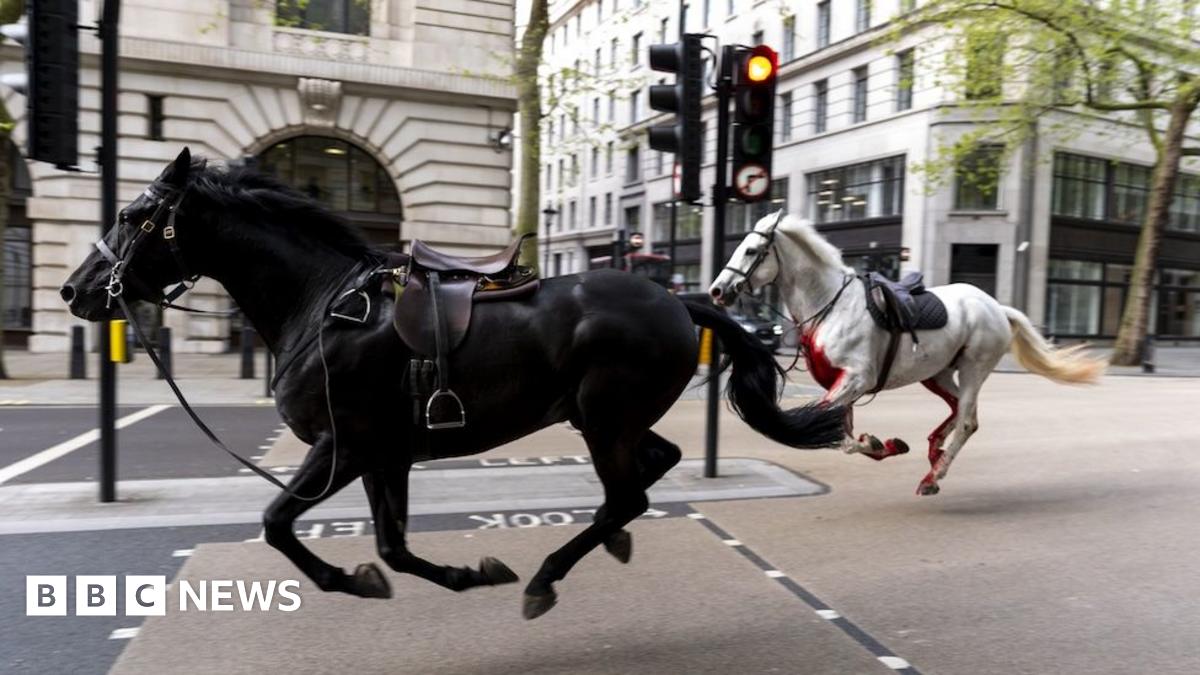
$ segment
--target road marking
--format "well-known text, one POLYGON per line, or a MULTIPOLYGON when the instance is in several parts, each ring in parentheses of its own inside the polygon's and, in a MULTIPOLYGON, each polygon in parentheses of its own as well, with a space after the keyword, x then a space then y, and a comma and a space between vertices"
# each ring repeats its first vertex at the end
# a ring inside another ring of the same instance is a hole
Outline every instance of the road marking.
MULTIPOLYGON (((0 469, 0 485, 37 468, 62 457, 99 439, 100 433, 98 429, 93 429, 0 469)), ((168 405, 154 405, 116 420, 116 429, 122 429, 172 407, 168 405)))
POLYGON ((172 552, 172 557, 190 557, 193 553, 195 549, 179 549, 172 552))
POLYGON ((109 637, 110 640, 125 639, 131 639, 137 636, 140 627, 129 627, 125 628, 114 629, 109 637))
POLYGON ((696 520, 700 520, 705 518, 704 514, 698 513, 690 513, 686 515, 688 517, 696 520))
POLYGON ((871 653, 880 663, 894 671, 903 672, 909 675, 919 675, 919 671, 904 659, 897 656, 888 648, 864 630, 827 605, 819 598, 739 541, 709 519, 695 519, 698 523, 745 558, 811 608, 820 617, 827 620, 861 647, 871 653))

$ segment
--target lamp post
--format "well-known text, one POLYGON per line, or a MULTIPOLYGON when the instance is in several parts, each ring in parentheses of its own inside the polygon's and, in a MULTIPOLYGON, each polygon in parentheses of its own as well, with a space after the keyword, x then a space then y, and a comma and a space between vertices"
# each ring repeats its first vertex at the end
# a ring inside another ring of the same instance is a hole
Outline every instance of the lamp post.
POLYGON ((541 212, 544 217, 546 232, 544 239, 545 243, 545 252, 543 270, 543 277, 550 277, 550 266, 551 254, 550 250, 551 242, 552 223, 553 217, 559 213, 549 202, 541 212))

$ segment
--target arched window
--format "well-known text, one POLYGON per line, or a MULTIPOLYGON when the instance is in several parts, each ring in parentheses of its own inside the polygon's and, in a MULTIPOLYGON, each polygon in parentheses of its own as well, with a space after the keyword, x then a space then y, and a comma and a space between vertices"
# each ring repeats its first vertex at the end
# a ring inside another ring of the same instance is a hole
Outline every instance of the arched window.
POLYGON ((261 153, 257 158, 260 170, 303 192, 358 226, 371 241, 385 244, 398 242, 402 208, 394 184, 384 168, 366 152, 345 140, 316 136, 299 136, 276 144, 261 153))

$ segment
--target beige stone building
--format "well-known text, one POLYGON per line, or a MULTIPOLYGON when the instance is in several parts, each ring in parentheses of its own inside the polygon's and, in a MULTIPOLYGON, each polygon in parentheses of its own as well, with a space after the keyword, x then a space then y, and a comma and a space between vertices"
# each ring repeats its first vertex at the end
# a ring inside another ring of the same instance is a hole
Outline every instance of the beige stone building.
MULTIPOLYGON (((185 145, 214 160, 252 161, 340 212, 382 244, 422 238, 455 250, 492 249, 510 240, 511 154, 509 146, 516 92, 509 78, 513 53, 513 0, 309 0, 301 10, 294 0, 125 0, 122 13, 120 77, 120 200, 131 201, 185 145)), ((4 316, 8 333, 35 351, 66 350, 72 318, 65 310, 56 290, 72 268, 87 255, 97 235, 100 204, 94 152, 99 136, 99 42, 91 32, 81 33, 80 172, 64 172, 43 164, 22 162, 15 173, 10 233, 5 242, 8 283, 4 316)), ((228 348, 236 322, 168 313, 163 319, 174 329, 176 350, 215 352, 228 348)), ((196 306, 225 309, 230 302, 218 284, 205 279, 188 298, 196 306)), ((6 43, 0 52, 5 73, 22 68, 20 47, 6 43)), ((80 2, 80 23, 89 23, 99 14, 99 1, 80 2)), ((3 97, 13 114, 23 118, 25 101, 7 90, 3 97)), ((15 153, 25 146, 25 126, 18 120, 15 153)))

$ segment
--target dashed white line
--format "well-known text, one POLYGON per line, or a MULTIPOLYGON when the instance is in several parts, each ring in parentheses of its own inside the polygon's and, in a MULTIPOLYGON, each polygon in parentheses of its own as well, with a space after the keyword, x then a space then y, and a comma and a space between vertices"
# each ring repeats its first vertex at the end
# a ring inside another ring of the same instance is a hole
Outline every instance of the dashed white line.
POLYGON ((907 661, 902 658, 888 655, 890 656, 879 656, 877 657, 879 661, 889 668, 895 670, 901 670, 910 668, 911 666, 907 661))
POLYGON ((764 572, 768 578, 781 578, 787 575, 781 571, 777 570, 765 570, 764 572))
POLYGON ((195 549, 179 549, 172 552, 172 557, 190 557, 193 553, 195 549))
POLYGON ((270 445, 262 445, 258 446, 259 451, 260 450, 267 451, 271 450, 272 446, 270 445))
MULTIPOLYGON (((93 429, 0 469, 0 485, 17 477, 62 457, 99 439, 99 429, 93 429)), ((125 428, 169 408, 169 405, 154 405, 131 414, 117 420, 115 425, 117 429, 125 428)))
POLYGON ((822 618, 828 620, 834 620, 842 617, 836 610, 828 609, 818 609, 820 610, 815 610, 816 614, 822 618))
POLYGON ((125 628, 121 628, 113 630, 109 637, 110 640, 125 639, 131 639, 137 636, 137 635, 141 627, 129 627, 125 628))
POLYGON ((734 547, 743 546, 742 542, 738 540, 734 539, 723 539, 723 543, 729 546, 734 547))
POLYGON ((705 515, 700 513, 688 513, 686 517, 696 520, 700 520, 705 519, 705 515))

